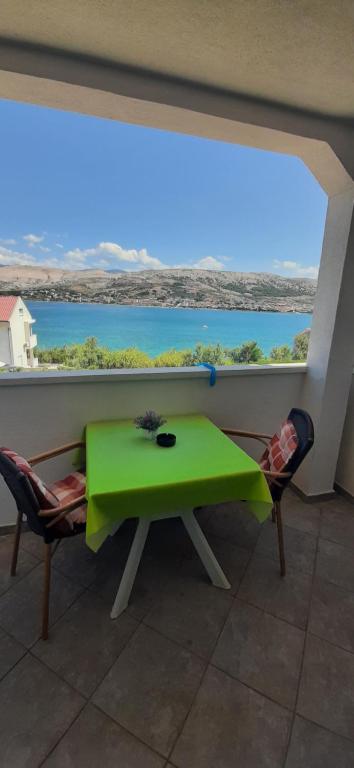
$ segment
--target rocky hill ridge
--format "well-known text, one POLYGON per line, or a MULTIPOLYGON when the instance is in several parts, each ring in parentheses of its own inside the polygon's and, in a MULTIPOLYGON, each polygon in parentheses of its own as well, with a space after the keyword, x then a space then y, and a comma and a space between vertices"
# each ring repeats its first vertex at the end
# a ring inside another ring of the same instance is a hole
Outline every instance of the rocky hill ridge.
POLYGON ((317 281, 307 278, 290 278, 268 273, 250 273, 188 269, 147 270, 136 272, 109 273, 102 270, 81 270, 73 271, 48 267, 16 266, 3 266, 0 270, 0 294, 21 294, 24 299, 59 301, 88 302, 130 305, 248 310, 290 312, 312 312, 317 281))

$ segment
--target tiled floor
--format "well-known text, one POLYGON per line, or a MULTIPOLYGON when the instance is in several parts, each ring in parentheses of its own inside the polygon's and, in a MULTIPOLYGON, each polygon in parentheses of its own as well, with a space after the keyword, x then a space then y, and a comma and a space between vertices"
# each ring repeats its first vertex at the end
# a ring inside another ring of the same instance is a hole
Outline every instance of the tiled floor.
POLYGON ((134 531, 134 524, 126 525, 95 555, 86 548, 82 537, 62 544, 54 558, 50 639, 45 643, 39 639, 42 570, 40 541, 32 533, 23 534, 17 579, 8 576, 12 536, 0 536, 0 761, 4 768, 114 768, 297 768, 354 768, 354 506, 339 497, 316 507, 303 504, 290 490, 283 502, 288 573, 284 580, 278 574, 276 527, 269 521, 262 527, 239 505, 222 505, 197 512, 208 539, 231 583, 231 591, 219 590, 210 585, 179 520, 153 524, 128 610, 113 623, 108 615, 134 531))

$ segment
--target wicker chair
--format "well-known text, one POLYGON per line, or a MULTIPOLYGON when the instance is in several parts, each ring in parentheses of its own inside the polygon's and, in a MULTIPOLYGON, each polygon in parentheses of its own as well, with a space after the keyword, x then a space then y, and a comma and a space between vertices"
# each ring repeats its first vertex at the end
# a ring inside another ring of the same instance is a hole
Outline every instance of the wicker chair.
POLYGON ((296 446, 287 461, 283 457, 281 472, 265 468, 269 463, 271 449, 281 440, 277 434, 272 436, 267 434, 234 429, 222 429, 226 435, 253 438, 263 443, 266 447, 260 461, 261 467, 268 482, 273 502, 272 519, 277 525, 280 566, 281 575, 285 576, 286 570, 285 561, 281 505, 282 494, 314 443, 314 429, 312 419, 306 411, 298 408, 292 408, 285 423, 292 425, 296 442, 296 446))
POLYGON ((11 575, 16 576, 17 562, 23 516, 26 518, 29 528, 36 534, 42 537, 44 545, 44 581, 42 627, 42 639, 46 640, 48 636, 49 606, 51 566, 51 559, 61 540, 85 532, 86 522, 85 471, 75 472, 50 486, 46 486, 31 469, 41 462, 55 457, 74 449, 84 448, 84 442, 74 442, 43 453, 38 454, 27 461, 8 449, 0 448, 0 471, 16 503, 18 512, 11 567, 11 575), (52 552, 52 545, 55 541, 56 543, 52 552))

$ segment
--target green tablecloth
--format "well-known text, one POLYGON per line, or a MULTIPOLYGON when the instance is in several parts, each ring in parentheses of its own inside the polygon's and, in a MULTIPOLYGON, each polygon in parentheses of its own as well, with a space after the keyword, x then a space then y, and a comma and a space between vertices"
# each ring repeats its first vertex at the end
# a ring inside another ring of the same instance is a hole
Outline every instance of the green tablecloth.
POLYGON ((207 418, 201 415, 169 416, 165 430, 177 434, 176 446, 164 449, 148 439, 142 430, 137 430, 131 420, 89 423, 86 428, 87 494, 88 504, 86 542, 96 552, 116 522, 129 517, 152 516, 214 503, 236 500, 246 500, 259 521, 263 522, 270 514, 272 503, 267 483, 257 463, 229 439, 207 418))

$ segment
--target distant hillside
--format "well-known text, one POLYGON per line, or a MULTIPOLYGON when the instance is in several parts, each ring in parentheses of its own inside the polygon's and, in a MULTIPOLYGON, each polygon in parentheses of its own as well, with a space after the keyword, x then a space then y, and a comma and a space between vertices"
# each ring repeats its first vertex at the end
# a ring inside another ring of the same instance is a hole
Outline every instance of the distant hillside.
POLYGON ((249 273, 187 269, 175 269, 133 272, 106 272, 102 270, 87 270, 73 271, 43 267, 3 266, 0 270, 0 294, 21 294, 24 299, 59 301, 108 303, 127 305, 228 309, 289 312, 312 312, 317 282, 307 278, 288 278, 268 273, 249 273))

